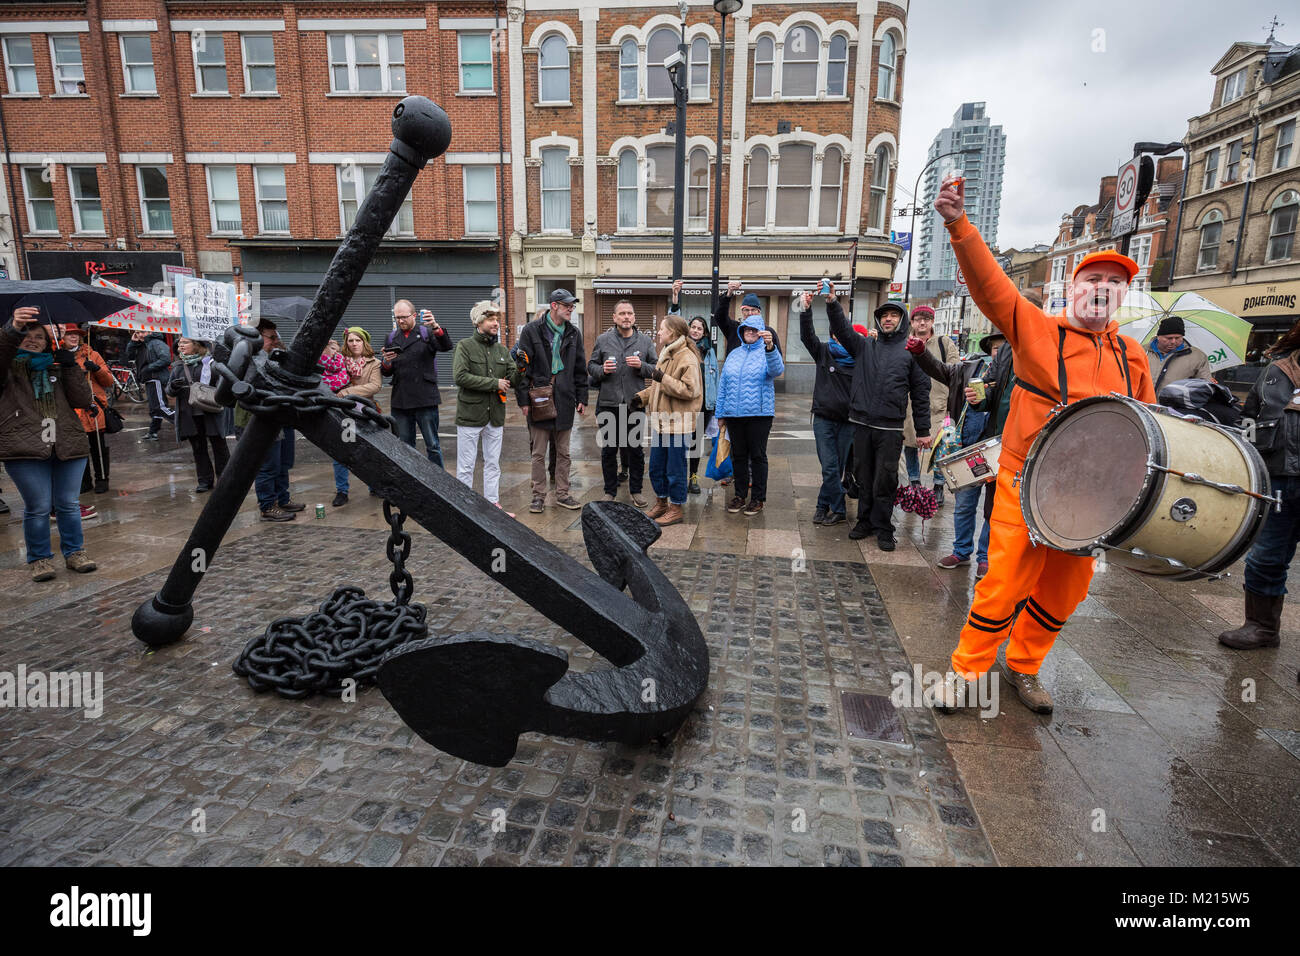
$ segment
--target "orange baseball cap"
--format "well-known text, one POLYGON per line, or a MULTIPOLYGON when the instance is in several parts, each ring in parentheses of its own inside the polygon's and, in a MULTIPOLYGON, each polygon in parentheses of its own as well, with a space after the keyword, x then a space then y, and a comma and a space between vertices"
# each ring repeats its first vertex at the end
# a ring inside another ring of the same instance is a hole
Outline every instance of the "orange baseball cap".
POLYGON ((1087 266, 1099 262, 1110 262, 1122 266, 1128 273, 1130 283, 1140 270, 1139 266, 1132 258, 1114 250, 1105 250, 1088 254, 1072 272, 1072 279, 1083 269, 1087 266))

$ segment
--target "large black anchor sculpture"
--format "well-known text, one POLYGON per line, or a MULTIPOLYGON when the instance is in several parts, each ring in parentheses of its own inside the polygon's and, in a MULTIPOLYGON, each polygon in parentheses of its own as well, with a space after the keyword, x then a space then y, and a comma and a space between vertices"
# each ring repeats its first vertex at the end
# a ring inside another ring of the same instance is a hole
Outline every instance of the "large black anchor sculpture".
POLYGON ((193 622, 193 594, 242 504, 265 455, 284 424, 292 424, 312 442, 484 572, 616 666, 570 674, 566 652, 520 636, 477 632, 419 638, 390 652, 378 670, 378 686, 405 722, 427 741, 456 756, 482 764, 502 766, 514 755, 519 734, 528 731, 637 744, 674 732, 708 683, 708 651, 693 613, 645 551, 661 534, 657 526, 637 510, 618 503, 588 503, 582 511, 583 538, 596 575, 397 439, 375 413, 356 416, 333 404, 317 370, 317 360, 419 171, 449 146, 451 131, 445 112, 426 98, 412 95, 395 107, 390 155, 323 279, 303 325, 288 351, 262 355, 257 334, 247 327, 231 328, 214 352, 223 374, 217 396, 228 406, 240 400, 256 410, 159 593, 139 606, 132 619, 133 634, 154 648, 180 640, 193 622), (315 404, 301 401, 309 390, 315 404))

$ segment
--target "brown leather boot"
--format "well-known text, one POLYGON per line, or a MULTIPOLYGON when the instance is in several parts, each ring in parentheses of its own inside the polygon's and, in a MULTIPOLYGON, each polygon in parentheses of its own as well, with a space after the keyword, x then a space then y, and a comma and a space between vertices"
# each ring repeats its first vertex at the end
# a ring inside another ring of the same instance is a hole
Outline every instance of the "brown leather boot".
POLYGON ((679 523, 683 520, 683 511, 681 506, 676 504, 670 504, 661 516, 655 519, 656 523, 661 527, 665 527, 679 523))
POLYGON ((1245 650, 1279 646, 1280 640, 1280 619, 1285 597, 1265 595, 1245 589, 1245 610, 1246 622, 1242 627, 1219 634, 1219 642, 1228 647, 1245 650))
POLYGON ((664 498, 658 498, 654 507, 646 513, 647 517, 656 520, 662 516, 668 509, 668 500, 665 496, 664 498))

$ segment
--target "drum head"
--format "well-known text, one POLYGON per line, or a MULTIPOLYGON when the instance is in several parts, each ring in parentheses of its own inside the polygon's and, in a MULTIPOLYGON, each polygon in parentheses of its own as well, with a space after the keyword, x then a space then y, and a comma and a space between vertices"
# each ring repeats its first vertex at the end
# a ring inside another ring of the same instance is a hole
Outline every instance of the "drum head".
POLYGON ((1026 461, 1022 506, 1027 523, 1048 545, 1063 550, 1088 550, 1096 541, 1107 541, 1137 511, 1149 477, 1147 463, 1153 438, 1140 405, 1117 399, 1088 400, 1047 425, 1026 461))

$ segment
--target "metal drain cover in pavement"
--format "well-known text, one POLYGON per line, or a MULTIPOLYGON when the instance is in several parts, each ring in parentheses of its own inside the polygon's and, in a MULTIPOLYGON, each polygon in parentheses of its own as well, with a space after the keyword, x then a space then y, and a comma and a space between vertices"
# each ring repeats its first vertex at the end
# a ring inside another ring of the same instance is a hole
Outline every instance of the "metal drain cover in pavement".
POLYGON ((841 702, 849 737, 903 744, 905 741, 901 720, 892 701, 885 696, 846 692, 841 692, 841 702))

